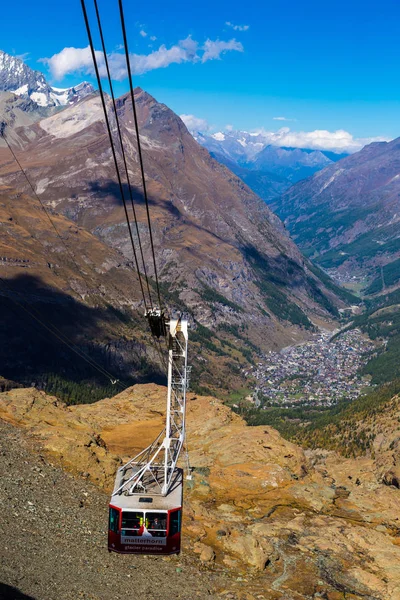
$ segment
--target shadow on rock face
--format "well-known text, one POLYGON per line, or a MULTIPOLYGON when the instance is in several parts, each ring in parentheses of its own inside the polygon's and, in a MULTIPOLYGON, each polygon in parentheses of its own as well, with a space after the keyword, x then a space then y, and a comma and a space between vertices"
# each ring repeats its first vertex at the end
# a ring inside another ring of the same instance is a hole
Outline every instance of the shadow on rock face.
POLYGON ((0 597, 4 600, 34 600, 34 598, 25 594, 21 592, 17 589, 11 586, 1 583, 0 584, 0 597))
POLYGON ((107 377, 98 372, 92 365, 95 363, 121 380, 132 382, 157 380, 157 376, 148 359, 143 345, 134 339, 121 339, 117 332, 122 323, 113 307, 100 306, 92 307, 76 300, 68 294, 44 284, 39 277, 28 275, 21 275, 0 283, 0 353, 1 375, 6 378, 26 385, 41 384, 49 373, 65 379, 77 382, 92 380, 103 386, 111 385, 107 377))

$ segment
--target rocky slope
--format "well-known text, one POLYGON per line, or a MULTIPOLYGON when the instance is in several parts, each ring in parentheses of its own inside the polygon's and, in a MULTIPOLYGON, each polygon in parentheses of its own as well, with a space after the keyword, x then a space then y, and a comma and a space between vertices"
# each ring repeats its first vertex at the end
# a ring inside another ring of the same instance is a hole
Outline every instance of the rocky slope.
POLYGON ((398 284, 400 277, 394 261, 400 258, 399 231, 400 144, 398 139, 391 142, 373 143, 356 153, 324 169, 305 181, 300 182, 281 196, 273 205, 274 210, 285 222, 294 239, 303 250, 325 268, 330 269, 343 278, 350 273, 364 284, 375 282, 370 294, 398 284))
MULTIPOLYGON (((399 492, 396 487, 384 484, 378 458, 340 459, 335 453, 322 451, 304 453, 300 448, 286 441, 271 427, 247 427, 242 420, 216 399, 190 395, 188 410, 188 440, 194 472, 194 481, 188 482, 185 494, 185 556, 197 555, 214 572, 229 571, 242 578, 241 591, 248 594, 245 598, 341 599, 395 600, 400 597, 399 492)), ((110 487, 114 472, 122 457, 130 456, 149 442, 161 426, 166 391, 153 385, 135 387, 110 400, 105 400, 89 406, 68 407, 36 390, 18 389, 0 394, 0 417, 19 427, 57 464, 102 486, 110 487)))
POLYGON ((0 186, 0 308, 2 316, 0 327, 0 358, 4 376, 21 382, 43 384, 49 374, 76 381, 96 381, 102 386, 108 386, 110 381, 58 339, 60 334, 73 346, 86 353, 104 368, 121 378, 142 377, 146 372, 145 364, 154 361, 154 353, 148 345, 136 273, 123 255, 105 245, 97 237, 52 210, 52 225, 37 199, 6 186, 0 186))
POLYGON ((0 91, 11 92, 15 95, 35 102, 38 107, 54 107, 67 105, 77 102, 86 96, 94 92, 93 86, 87 82, 83 82, 74 87, 63 89, 51 87, 46 80, 42 72, 32 69, 19 58, 8 54, 0 49, 0 91))
MULTIPOLYGON (((244 319, 256 343, 264 343, 266 336, 258 336, 260 325, 268 330, 268 337, 272 344, 285 336, 284 331, 290 323, 308 328, 315 313, 325 317, 341 303, 306 266, 300 253, 286 234, 280 222, 240 179, 214 160, 194 140, 180 119, 169 109, 138 88, 136 92, 158 262, 161 277, 189 308, 200 323, 215 328, 220 324, 241 325, 244 319)), ((19 129, 18 134, 25 144, 21 159, 44 201, 132 259, 123 212, 116 184, 99 98, 91 97, 27 128, 19 129)), ((143 237, 146 260, 151 271, 149 239, 142 196, 133 131, 132 110, 129 97, 124 95, 118 102, 126 147, 129 156, 140 230, 143 237)), ((26 184, 9 157, 0 151, 1 176, 3 180, 24 189, 26 184)))
MULTIPOLYGON (((17 128, 31 125, 42 118, 48 116, 49 112, 48 109, 38 107, 36 103, 29 99, 21 98, 9 92, 0 93, 0 132, 1 136, 7 128, 7 139, 14 144, 18 144, 19 139, 15 132, 17 128)), ((0 136, 0 147, 6 147, 5 141, 0 136)))

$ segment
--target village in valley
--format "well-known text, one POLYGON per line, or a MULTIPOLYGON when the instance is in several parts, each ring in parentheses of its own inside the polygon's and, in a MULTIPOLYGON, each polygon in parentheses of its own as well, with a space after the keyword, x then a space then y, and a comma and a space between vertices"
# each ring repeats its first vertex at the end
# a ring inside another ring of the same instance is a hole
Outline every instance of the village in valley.
POLYGON ((309 341, 282 349, 280 352, 270 352, 262 356, 256 366, 246 371, 246 376, 256 379, 256 388, 252 399, 256 406, 264 408, 271 405, 284 407, 303 406, 329 407, 341 400, 353 400, 370 385, 369 377, 360 374, 360 369, 368 362, 377 347, 357 329, 336 335, 331 332, 319 333, 309 341))

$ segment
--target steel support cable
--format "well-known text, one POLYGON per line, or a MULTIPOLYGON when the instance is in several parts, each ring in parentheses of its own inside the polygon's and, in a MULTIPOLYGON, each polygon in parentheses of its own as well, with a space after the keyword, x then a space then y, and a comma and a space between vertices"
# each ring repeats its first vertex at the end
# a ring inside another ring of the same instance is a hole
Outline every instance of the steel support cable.
POLYGON ((168 373, 168 365, 166 359, 162 353, 161 344, 160 340, 155 338, 151 338, 153 346, 157 352, 161 362, 162 367, 165 369, 166 373, 168 373))
POLYGON ((123 38, 128 74, 131 98, 136 134, 137 143, 143 189, 143 193, 145 201, 150 240, 157 291, 160 311, 162 307, 160 292, 154 247, 149 208, 147 190, 143 162, 137 115, 134 94, 133 90, 131 69, 130 65, 129 52, 127 38, 122 0, 119 0, 119 6, 121 23, 123 38))
POLYGON ((112 81, 110 72, 102 26, 98 6, 97 0, 94 0, 94 4, 101 43, 103 52, 112 102, 116 121, 118 137, 120 143, 122 156, 128 187, 130 200, 133 213, 140 254, 143 266, 143 272, 145 277, 146 285, 150 301, 151 308, 153 308, 152 303, 150 287, 147 272, 139 230, 135 206, 133 198, 132 190, 126 158, 126 157, 118 115, 112 81))
MULTIPOLYGON (((36 315, 19 301, 12 297, 12 295, 8 298, 32 317, 36 321, 42 326, 81 358, 86 361, 89 365, 100 373, 112 382, 114 381, 114 376, 102 367, 87 355, 80 350, 78 350, 73 342, 54 325, 49 326, 41 320, 41 318, 36 315)), ((12 290, 4 279, 0 276, 0 280, 8 291, 12 294, 16 294, 22 296, 18 291, 12 290)), ((118 380, 114 382, 123 390, 128 388, 118 380)))
POLYGON ((86 28, 95 72, 100 94, 101 101, 108 133, 111 148, 118 181, 121 198, 123 202, 124 210, 134 257, 139 279, 140 286, 143 298, 145 309, 147 312, 147 304, 145 295, 136 251, 129 217, 121 178, 112 134, 104 97, 104 92, 102 86, 92 37, 85 2, 85 0, 81 0, 81 4, 86 28))

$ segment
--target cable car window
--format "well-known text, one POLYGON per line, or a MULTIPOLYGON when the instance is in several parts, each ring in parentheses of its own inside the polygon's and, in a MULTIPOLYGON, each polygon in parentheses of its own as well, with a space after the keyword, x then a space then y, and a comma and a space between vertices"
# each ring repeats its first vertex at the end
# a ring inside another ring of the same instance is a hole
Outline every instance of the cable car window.
POLYGON ((122 516, 122 529, 134 529, 138 530, 142 527, 144 522, 143 518, 144 516, 142 512, 133 512, 135 511, 129 512, 123 511, 122 516))
POLYGON ((146 512, 146 526, 149 532, 155 537, 166 537, 167 521, 167 513, 160 513, 146 512))
POLYGON ((169 530, 169 535, 173 535, 179 532, 180 532, 181 524, 181 509, 170 513, 169 530))
POLYGON ((109 515, 109 529, 115 533, 119 532, 118 531, 119 521, 119 511, 114 508, 110 508, 109 515))

